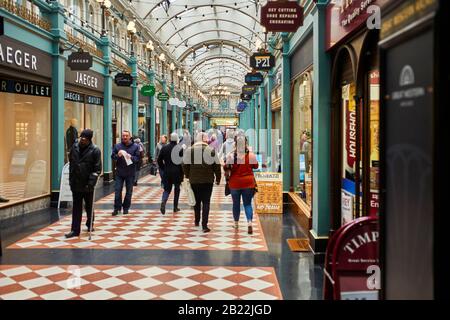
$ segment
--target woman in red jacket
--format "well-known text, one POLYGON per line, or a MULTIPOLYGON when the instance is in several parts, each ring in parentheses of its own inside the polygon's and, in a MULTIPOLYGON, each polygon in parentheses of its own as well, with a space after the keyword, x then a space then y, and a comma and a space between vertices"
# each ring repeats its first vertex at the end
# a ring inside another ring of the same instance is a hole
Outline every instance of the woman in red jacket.
POLYGON ((248 146, 248 141, 246 137, 242 135, 235 136, 235 145, 234 150, 227 155, 226 162, 224 166, 225 172, 228 177, 228 182, 233 202, 233 213, 235 224, 235 228, 238 228, 238 224, 240 216, 240 199, 242 195, 242 198, 245 212, 248 224, 248 233, 252 235, 253 231, 252 224, 253 216, 252 199, 255 193, 256 184, 253 172, 253 169, 258 169, 258 163, 255 154, 249 151, 248 146))

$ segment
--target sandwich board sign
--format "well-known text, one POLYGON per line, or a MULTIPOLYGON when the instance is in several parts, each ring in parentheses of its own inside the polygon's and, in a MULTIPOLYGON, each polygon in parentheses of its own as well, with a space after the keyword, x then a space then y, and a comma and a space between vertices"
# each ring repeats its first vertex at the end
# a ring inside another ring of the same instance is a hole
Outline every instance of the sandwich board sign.
POLYGON ((60 208, 60 205, 61 201, 72 201, 72 193, 69 182, 69 163, 66 163, 63 168, 62 170, 60 188, 58 203, 58 208, 60 208))

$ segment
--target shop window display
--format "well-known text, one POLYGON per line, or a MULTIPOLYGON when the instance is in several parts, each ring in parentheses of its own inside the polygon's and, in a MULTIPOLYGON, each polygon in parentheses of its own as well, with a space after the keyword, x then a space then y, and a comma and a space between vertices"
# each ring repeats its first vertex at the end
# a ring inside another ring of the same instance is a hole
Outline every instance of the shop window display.
POLYGON ((8 93, 0 93, 0 112, 2 116, 0 123, 0 132, 2 139, 0 157, 0 196, 2 200, 0 207, 32 198, 50 194, 50 188, 50 125, 50 111, 51 99, 47 97, 41 97, 8 93))
POLYGON ((84 126, 84 103, 80 102, 68 101, 66 99, 64 106, 64 126, 65 138, 64 136, 65 144, 65 162, 69 161, 68 160, 68 154, 73 144, 78 138, 81 131, 84 126))
POLYGON ((92 142, 97 145, 103 153, 103 106, 97 105, 87 104, 86 106, 85 127, 94 130, 94 136, 92 142))
POLYGON ((312 70, 301 75, 294 85, 294 116, 293 123, 294 163, 293 167, 294 175, 294 189, 310 208, 312 201, 312 148, 312 81, 312 70))

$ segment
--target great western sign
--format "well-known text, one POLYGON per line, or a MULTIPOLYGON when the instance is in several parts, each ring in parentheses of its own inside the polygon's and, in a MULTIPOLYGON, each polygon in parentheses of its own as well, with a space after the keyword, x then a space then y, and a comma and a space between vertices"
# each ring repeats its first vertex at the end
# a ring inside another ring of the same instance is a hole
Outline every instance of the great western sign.
POLYGON ((52 67, 50 55, 40 50, 13 39, 6 36, 0 36, 0 65, 14 69, 18 71, 31 73, 46 77, 51 77, 52 67))
POLYGON ((268 1, 266 5, 261 8, 261 24, 265 27, 267 32, 295 32, 299 27, 303 25, 303 15, 304 17, 303 8, 295 1, 268 1))

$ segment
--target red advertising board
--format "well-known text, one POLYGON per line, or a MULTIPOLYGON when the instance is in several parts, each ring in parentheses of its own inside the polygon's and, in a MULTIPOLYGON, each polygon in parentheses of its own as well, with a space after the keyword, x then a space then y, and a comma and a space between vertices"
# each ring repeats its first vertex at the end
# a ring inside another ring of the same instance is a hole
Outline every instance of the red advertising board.
POLYGON ((366 21, 373 16, 381 12, 381 10, 377 11, 377 10, 385 5, 390 0, 341 0, 339 1, 330 1, 326 8, 326 48, 327 50, 340 43, 354 31, 362 27, 366 27, 366 21))
POLYGON ((304 15, 303 8, 295 1, 279 0, 281 1, 268 1, 266 5, 262 6, 261 11, 261 24, 266 28, 266 32, 295 32, 299 27, 303 25, 303 21, 304 15))
POLYGON ((378 299, 378 292, 380 283, 379 274, 379 234, 378 219, 374 217, 362 217, 347 224, 337 230, 330 240, 327 248, 325 266, 324 297, 327 299, 339 300, 344 299, 378 299))

